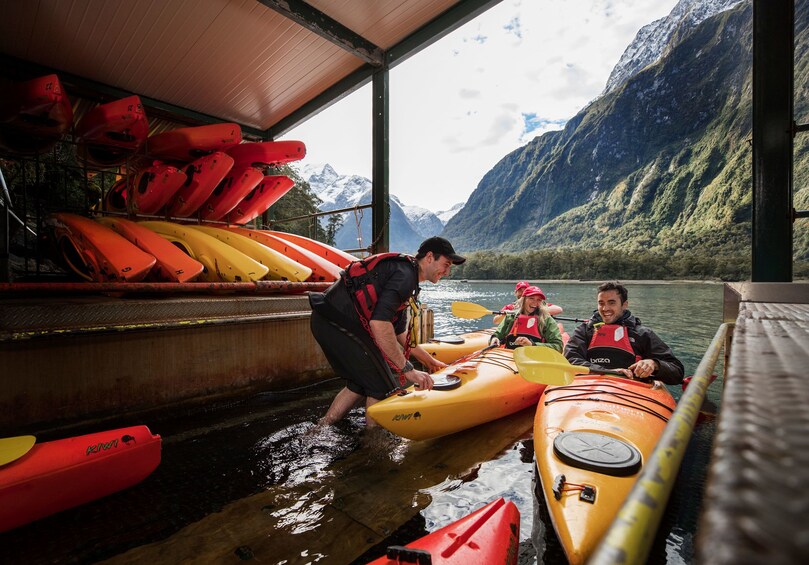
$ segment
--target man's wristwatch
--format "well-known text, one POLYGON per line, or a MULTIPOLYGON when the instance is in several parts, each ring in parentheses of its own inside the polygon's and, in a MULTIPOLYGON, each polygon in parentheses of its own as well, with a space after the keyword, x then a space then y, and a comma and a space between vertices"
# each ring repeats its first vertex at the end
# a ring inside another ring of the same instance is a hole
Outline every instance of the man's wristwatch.
POLYGON ((405 363, 403 366, 400 370, 400 374, 404 374, 414 370, 414 367, 412 363, 408 360, 407 359, 405 363))

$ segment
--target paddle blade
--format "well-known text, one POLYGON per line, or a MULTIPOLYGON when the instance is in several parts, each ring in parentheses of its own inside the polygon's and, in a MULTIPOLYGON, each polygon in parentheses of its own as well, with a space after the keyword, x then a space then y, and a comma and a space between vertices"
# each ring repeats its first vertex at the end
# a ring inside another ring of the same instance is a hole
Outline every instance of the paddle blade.
POLYGON ((522 377, 529 382, 551 385, 567 385, 571 383, 576 375, 589 373, 589 368, 577 366, 570 364, 565 357, 551 348, 539 346, 531 346, 514 349, 514 360, 522 377))
POLYGON ((36 440, 34 436, 30 435, 26 436, 21 436, 6 438, 0 438, 0 467, 18 459, 30 451, 36 440))
POLYGON ((455 301, 451 304, 452 314, 459 318, 468 319, 477 319, 489 315, 498 313, 500 312, 494 312, 478 304, 469 302, 455 301))

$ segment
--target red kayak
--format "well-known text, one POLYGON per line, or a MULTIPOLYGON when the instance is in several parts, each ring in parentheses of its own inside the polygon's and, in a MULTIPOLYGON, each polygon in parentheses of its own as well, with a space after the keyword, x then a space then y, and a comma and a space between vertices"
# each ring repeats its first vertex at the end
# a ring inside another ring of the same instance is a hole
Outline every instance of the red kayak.
POLYGON ((520 525, 520 516, 519 511, 513 502, 499 498, 461 519, 421 538, 405 546, 389 546, 385 556, 371 562, 374 565, 390 565, 430 563, 434 565, 517 564, 520 525))
POLYGON ((139 483, 155 470, 161 460, 161 439, 159 435, 153 435, 146 426, 135 426, 60 440, 36 444, 25 454, 0 468, 0 532, 7 531, 55 513, 108 495, 139 483))
POLYGON ((138 96, 131 96, 97 106, 86 113, 77 124, 76 133, 79 149, 79 156, 92 164, 103 167, 123 164, 129 158, 134 155, 147 139, 149 126, 142 104, 138 96))
POLYGON ((288 192, 294 185, 294 181, 285 175, 266 175, 262 180, 227 216, 227 222, 242 225, 252 220, 264 212, 288 192))
POLYGON ((218 151, 201 157, 188 164, 184 170, 187 178, 184 184, 175 194, 168 206, 169 215, 175 217, 187 217, 194 213, 211 195, 214 190, 230 171, 233 165, 233 159, 224 152, 218 151))
POLYGON ((218 151, 224 151, 242 142, 242 134, 240 126, 234 123, 221 123, 202 126, 175 129, 153 135, 148 138, 147 145, 147 154, 160 159, 188 162, 218 151))
POLYGON ((128 211, 127 206, 127 201, 128 195, 127 190, 128 186, 128 182, 126 178, 122 178, 114 183, 112 187, 107 192, 104 198, 104 210, 110 212, 126 213, 128 211))
POLYGON ((15 84, 0 94, 0 145, 14 152, 25 154, 35 154, 48 150, 69 131, 73 120, 72 106, 56 74, 52 74, 15 84))
POLYGON ((237 206, 240 201, 255 188, 264 177, 263 173, 258 169, 251 166, 239 167, 235 166, 215 189, 208 199, 199 210, 201 219, 214 221, 222 219, 233 209, 237 206))
POLYGON ((306 156, 305 144, 300 141, 269 141, 267 142, 253 142, 243 143, 232 148, 227 151, 235 160, 234 167, 243 166, 276 166, 302 159, 306 156))
POLYGON ((130 220, 116 217, 97 218, 98 222, 110 228, 147 253, 155 257, 156 262, 146 279, 173 282, 189 282, 198 277, 205 268, 202 264, 185 253, 179 248, 163 237, 151 230, 130 220))
POLYGON ((135 176, 131 192, 132 198, 129 208, 131 212, 143 214, 154 214, 160 211, 172 198, 175 194, 184 184, 187 178, 183 171, 171 165, 157 161, 150 166, 139 170, 135 176))
POLYGON ((228 230, 250 238, 311 269, 312 273, 306 280, 310 282, 323 281, 333 282, 340 276, 340 268, 329 261, 291 242, 282 239, 264 231, 228 226, 228 230))
POLYGON ((341 250, 318 241, 300 235, 276 231, 267 231, 267 233, 291 242, 318 255, 331 262, 343 270, 350 262, 359 260, 358 258, 341 250))
POLYGON ((145 278, 155 263, 155 258, 140 249, 112 230, 88 218, 68 213, 56 213, 49 216, 45 223, 51 228, 56 249, 69 268, 85 280, 99 282, 121 282, 125 281, 138 282, 145 278))

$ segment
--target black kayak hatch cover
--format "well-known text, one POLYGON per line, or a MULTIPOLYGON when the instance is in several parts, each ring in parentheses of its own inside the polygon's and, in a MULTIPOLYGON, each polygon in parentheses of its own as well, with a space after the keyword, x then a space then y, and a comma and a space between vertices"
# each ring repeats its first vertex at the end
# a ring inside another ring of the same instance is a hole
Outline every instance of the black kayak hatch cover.
POLYGON ((617 438, 594 432, 578 432, 574 431, 560 433, 554 440, 553 445, 555 454, 565 463, 575 467, 614 476, 628 476, 637 473, 641 467, 641 454, 634 446, 617 438))

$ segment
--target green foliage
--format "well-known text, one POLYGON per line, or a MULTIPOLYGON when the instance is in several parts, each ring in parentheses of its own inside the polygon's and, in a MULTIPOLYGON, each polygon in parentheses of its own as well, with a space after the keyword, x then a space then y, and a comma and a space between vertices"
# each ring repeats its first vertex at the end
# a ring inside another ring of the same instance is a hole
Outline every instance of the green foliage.
MULTIPOLYGON (((275 174, 282 174, 290 177, 295 181, 295 185, 261 217, 260 225, 270 229, 302 235, 323 242, 329 243, 329 235, 320 224, 317 217, 293 219, 318 213, 318 206, 322 201, 312 192, 308 182, 304 181, 291 166, 285 165, 279 168, 275 174)), ((333 232, 330 238, 333 242, 333 232)))
MULTIPOLYGON (((739 281, 748 280, 750 276, 750 256, 738 253, 726 255, 666 254, 643 250, 629 253, 614 249, 583 249, 561 248, 533 250, 520 253, 500 253, 489 251, 481 251, 468 254, 466 263, 453 268, 452 276, 456 279, 547 279, 600 280, 604 279, 645 280, 712 279, 726 281, 739 281)), ((809 263, 800 263, 795 279, 809 276, 809 263)))

